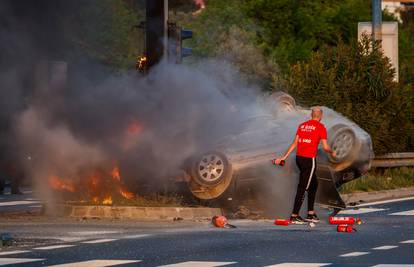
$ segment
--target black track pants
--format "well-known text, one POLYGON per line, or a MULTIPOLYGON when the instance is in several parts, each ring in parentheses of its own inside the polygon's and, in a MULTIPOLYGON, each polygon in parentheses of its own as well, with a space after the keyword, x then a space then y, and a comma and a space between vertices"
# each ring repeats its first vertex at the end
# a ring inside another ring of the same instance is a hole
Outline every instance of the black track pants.
POLYGON ((299 214, 300 209, 304 200, 304 195, 306 190, 308 193, 308 211, 313 211, 317 188, 318 184, 316 174, 315 176, 316 166, 316 158, 309 158, 298 156, 296 158, 296 163, 300 171, 299 182, 295 199, 293 211, 292 214, 299 214))

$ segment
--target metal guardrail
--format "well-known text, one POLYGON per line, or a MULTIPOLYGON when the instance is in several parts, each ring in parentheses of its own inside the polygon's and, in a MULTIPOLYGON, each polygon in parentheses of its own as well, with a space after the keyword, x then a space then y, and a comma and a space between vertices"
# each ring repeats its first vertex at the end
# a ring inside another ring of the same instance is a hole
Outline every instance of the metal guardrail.
POLYGON ((371 163, 371 167, 375 168, 376 167, 382 168, 397 167, 410 166, 414 166, 414 152, 408 152, 404 153, 391 153, 380 156, 378 156, 373 159, 371 163))

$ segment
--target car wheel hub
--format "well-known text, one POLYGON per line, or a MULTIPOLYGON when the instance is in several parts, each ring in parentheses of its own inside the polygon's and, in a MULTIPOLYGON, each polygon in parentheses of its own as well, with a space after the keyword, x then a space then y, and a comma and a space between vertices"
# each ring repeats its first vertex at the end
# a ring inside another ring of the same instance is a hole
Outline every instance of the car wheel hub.
POLYGON ((223 160, 220 156, 211 154, 202 157, 198 167, 198 172, 201 179, 207 182, 212 182, 216 181, 220 179, 224 171, 224 165, 223 160))
POLYGON ((336 137, 333 143, 333 150, 337 153, 337 157, 338 159, 342 159, 346 157, 350 152, 353 146, 354 140, 353 136, 349 133, 345 132, 340 134, 340 135, 336 137))

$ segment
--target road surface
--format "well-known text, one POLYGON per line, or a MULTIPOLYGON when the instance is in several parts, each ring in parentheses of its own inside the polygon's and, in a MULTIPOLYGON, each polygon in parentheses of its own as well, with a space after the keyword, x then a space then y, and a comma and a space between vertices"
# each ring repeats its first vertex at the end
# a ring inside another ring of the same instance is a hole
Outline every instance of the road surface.
MULTIPOLYGON (((79 220, 63 218, 47 218, 30 214, 23 216, 0 217, 0 232, 9 233, 16 239, 11 246, 0 248, 0 265, 21 266, 198 266, 357 266, 414 266, 414 198, 408 198, 404 201, 368 204, 357 209, 349 209, 341 213, 362 218, 365 223, 357 227, 357 233, 337 233, 335 227, 327 223, 328 210, 320 209, 319 214, 324 220, 313 228, 306 226, 275 226, 271 220, 254 221, 250 220, 236 220, 232 222, 238 229, 215 229, 208 221, 148 222, 109 220, 79 220)), ((0 196, 0 210, 20 206, 4 204, 13 201, 37 201, 24 195, 17 200, 7 196, 0 196)), ((22 202, 29 209, 36 209, 38 204, 22 202)))

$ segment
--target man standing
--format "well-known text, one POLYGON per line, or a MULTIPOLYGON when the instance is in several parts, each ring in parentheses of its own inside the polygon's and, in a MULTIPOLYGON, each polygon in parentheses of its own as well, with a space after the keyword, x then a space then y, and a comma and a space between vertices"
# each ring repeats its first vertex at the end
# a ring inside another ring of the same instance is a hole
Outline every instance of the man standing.
POLYGON ((298 215, 304 199, 305 191, 308 191, 308 213, 306 221, 312 222, 316 222, 320 221, 314 211, 314 205, 318 183, 315 173, 316 167, 316 159, 319 142, 322 141, 323 148, 325 152, 329 153, 334 157, 336 156, 336 152, 331 149, 327 142, 327 134, 325 126, 320 122, 322 118, 323 112, 320 107, 313 107, 311 114, 311 119, 299 125, 295 139, 288 149, 285 155, 275 160, 275 164, 279 164, 282 160, 285 161, 297 146, 296 159, 296 163, 300 172, 298 185, 293 210, 290 219, 291 223, 298 224, 303 224, 306 222, 298 215))

